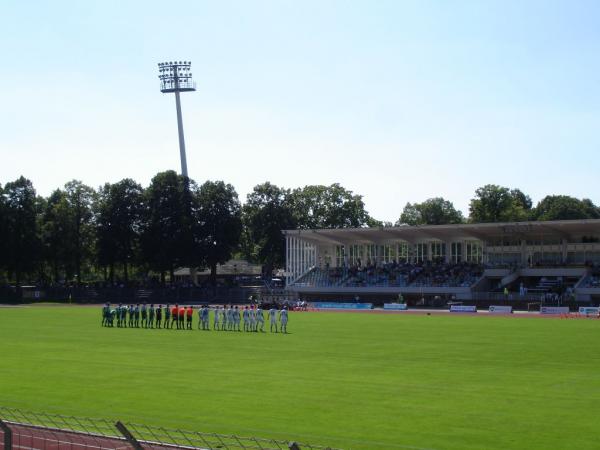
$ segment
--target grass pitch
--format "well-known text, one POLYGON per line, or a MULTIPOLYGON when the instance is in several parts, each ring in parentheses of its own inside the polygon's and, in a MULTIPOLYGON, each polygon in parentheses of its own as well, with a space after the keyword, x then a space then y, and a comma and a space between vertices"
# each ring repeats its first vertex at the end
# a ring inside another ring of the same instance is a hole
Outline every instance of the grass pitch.
POLYGON ((290 313, 289 335, 250 333, 102 328, 100 308, 66 307, 0 308, 0 405, 47 412, 118 419, 185 429, 296 440, 353 449, 598 449, 598 419, 600 413, 600 321, 436 315, 319 313, 290 313))

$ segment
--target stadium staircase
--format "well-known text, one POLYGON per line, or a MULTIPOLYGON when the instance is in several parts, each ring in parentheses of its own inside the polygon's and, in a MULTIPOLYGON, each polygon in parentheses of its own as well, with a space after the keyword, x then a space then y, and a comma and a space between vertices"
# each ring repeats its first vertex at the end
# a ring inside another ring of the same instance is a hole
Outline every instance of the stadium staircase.
POLYGON ((144 289, 139 289, 135 291, 134 297, 136 302, 139 303, 151 303, 153 292, 152 290, 144 289))
POLYGON ((340 269, 323 269, 316 267, 314 267, 296 280, 293 284, 298 287, 333 287, 342 286, 348 279, 350 275, 346 268, 340 269))
POLYGON ((89 289, 87 289, 87 300, 91 303, 97 303, 99 300, 100 296, 97 290, 93 288, 89 289))
POLYGON ((600 275, 588 275, 579 283, 574 287, 579 288, 577 287, 585 288, 600 288, 600 275))

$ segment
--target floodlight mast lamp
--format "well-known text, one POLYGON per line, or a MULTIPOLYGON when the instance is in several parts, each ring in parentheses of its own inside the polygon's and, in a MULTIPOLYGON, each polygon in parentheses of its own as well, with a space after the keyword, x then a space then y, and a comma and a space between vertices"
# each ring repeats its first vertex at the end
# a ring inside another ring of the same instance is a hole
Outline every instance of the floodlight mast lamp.
POLYGON ((183 176, 188 177, 182 117, 180 96, 180 92, 196 91, 195 83, 192 81, 191 62, 187 61, 158 63, 161 92, 166 93, 175 93, 177 117, 180 152, 181 164, 181 171, 183 176))

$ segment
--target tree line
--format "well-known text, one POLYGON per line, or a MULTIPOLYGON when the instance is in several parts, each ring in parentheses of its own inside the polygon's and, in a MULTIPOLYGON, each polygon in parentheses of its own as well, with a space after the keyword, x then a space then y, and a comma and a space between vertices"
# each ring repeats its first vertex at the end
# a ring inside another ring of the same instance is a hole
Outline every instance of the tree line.
POLYGON ((371 224, 372 220, 365 210, 362 198, 336 184, 329 186, 312 186, 291 190, 282 189, 267 182, 255 187, 243 206, 233 186, 222 181, 207 181, 201 185, 172 171, 157 173, 146 188, 131 179, 105 184, 96 189, 74 180, 55 190, 47 198, 37 195, 32 182, 24 177, 0 186, 0 282, 22 284, 24 280, 48 283, 66 282, 73 283, 95 280, 128 282, 133 279, 144 280, 151 278, 164 284, 168 274, 173 281, 176 267, 210 268, 213 285, 216 277, 216 267, 233 256, 242 257, 265 266, 265 273, 270 273, 274 267, 283 267, 285 247, 281 229, 298 228, 363 227, 371 224))
POLYGON ((579 199, 564 195, 548 195, 541 200, 534 207, 531 198, 520 190, 491 184, 477 189, 469 205, 469 217, 465 218, 461 211, 457 210, 451 202, 441 197, 432 198, 420 203, 407 203, 395 225, 405 224, 412 225, 433 225, 471 223, 486 223, 520 221, 534 221, 596 219, 600 218, 600 207, 596 206, 590 199, 579 199))
MULTIPOLYGON (((24 280, 49 283, 99 280, 124 282, 152 278, 161 283, 179 267, 210 268, 211 282, 215 282, 217 266, 235 256, 263 265, 266 275, 285 264, 285 243, 281 229, 302 229, 392 226, 369 216, 361 197, 336 183, 329 186, 314 185, 293 189, 286 189, 267 182, 254 187, 242 205, 233 186, 222 181, 207 181, 201 185, 172 171, 157 173, 146 188, 129 178, 94 189, 74 179, 45 197, 37 195, 32 182, 24 177, 0 186, 0 281, 22 284, 24 280)), ((450 224, 456 223, 600 218, 600 209, 589 200, 557 195, 547 196, 534 207, 530 198, 519 190, 493 185, 478 188, 471 202, 468 219, 447 200, 440 197, 406 205, 395 225, 450 224)))

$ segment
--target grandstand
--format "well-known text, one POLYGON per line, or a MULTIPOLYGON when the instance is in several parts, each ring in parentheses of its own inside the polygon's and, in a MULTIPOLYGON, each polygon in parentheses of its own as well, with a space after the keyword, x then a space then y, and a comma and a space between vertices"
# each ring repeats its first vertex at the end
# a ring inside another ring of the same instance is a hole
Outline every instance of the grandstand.
POLYGON ((396 298, 400 293, 407 298, 423 299, 429 297, 468 301, 476 299, 497 298, 499 293, 507 295, 507 299, 537 300, 541 298, 588 303, 600 303, 600 220, 584 220, 409 226, 369 228, 299 230, 285 230, 286 246, 286 283, 288 291, 302 298, 317 299, 396 298))

